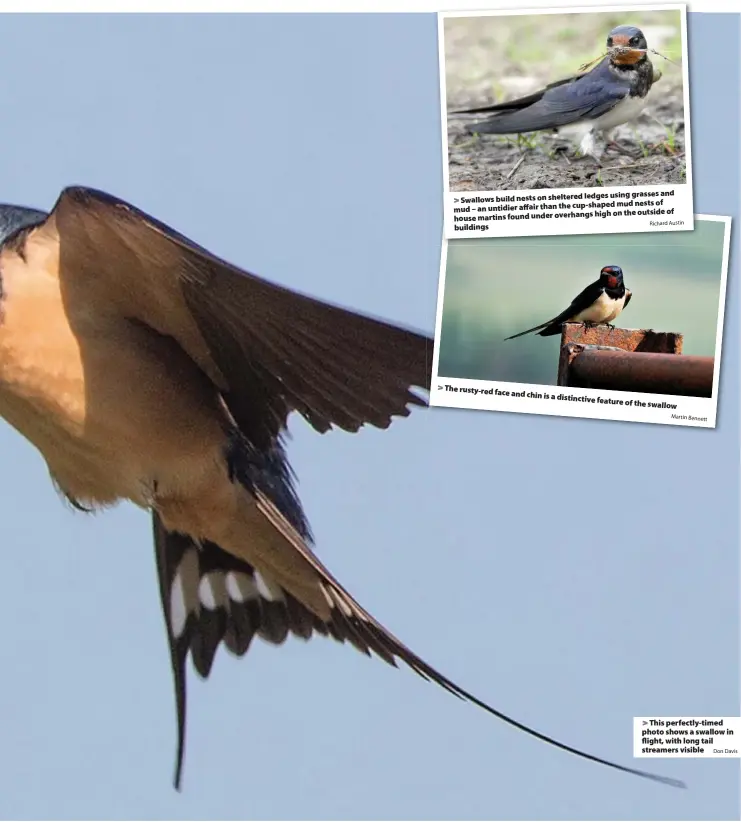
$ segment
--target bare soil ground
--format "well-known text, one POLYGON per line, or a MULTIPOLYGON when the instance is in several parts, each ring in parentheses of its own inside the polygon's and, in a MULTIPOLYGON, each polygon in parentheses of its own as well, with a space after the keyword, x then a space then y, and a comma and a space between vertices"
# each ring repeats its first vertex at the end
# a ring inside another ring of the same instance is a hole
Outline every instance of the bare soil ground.
POLYGON ((679 17, 677 12, 641 12, 639 6, 630 19, 611 13, 540 15, 478 18, 450 18, 445 21, 445 63, 448 111, 477 106, 525 95, 551 81, 576 73, 581 65, 603 54, 606 35, 618 23, 633 23, 643 29, 649 44, 674 62, 670 63, 651 53, 650 58, 663 74, 649 95, 646 111, 638 120, 615 129, 611 136, 632 157, 608 147, 600 167, 592 158, 579 156, 574 144, 545 132, 525 136, 469 135, 464 126, 485 119, 486 115, 449 116, 447 125, 450 191, 480 191, 607 186, 627 186, 686 182, 686 167, 682 67, 679 17))

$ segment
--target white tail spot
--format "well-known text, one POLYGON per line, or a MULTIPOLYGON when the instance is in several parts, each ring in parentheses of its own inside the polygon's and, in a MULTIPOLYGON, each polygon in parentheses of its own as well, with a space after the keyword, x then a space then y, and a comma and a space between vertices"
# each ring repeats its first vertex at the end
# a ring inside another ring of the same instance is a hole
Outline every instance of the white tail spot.
POLYGON ((189 613, 198 609, 198 587, 199 563, 196 550, 190 548, 184 555, 173 579, 170 598, 170 625, 173 636, 178 639, 184 631, 189 613))
POLYGON ((285 599, 282 589, 268 577, 264 575, 260 572, 256 570, 255 575, 255 580, 259 594, 266 600, 271 601, 283 602, 285 599))
POLYGON ((226 607, 228 603, 228 596, 226 586, 224 573, 220 571, 213 571, 203 576, 200 581, 198 588, 198 594, 201 604, 206 608, 210 610, 214 610, 221 607, 226 607))
POLYGON ((259 592, 255 583, 251 576, 242 572, 229 571, 226 576, 226 590, 229 597, 236 603, 243 603, 248 601, 257 599, 259 596, 259 592))

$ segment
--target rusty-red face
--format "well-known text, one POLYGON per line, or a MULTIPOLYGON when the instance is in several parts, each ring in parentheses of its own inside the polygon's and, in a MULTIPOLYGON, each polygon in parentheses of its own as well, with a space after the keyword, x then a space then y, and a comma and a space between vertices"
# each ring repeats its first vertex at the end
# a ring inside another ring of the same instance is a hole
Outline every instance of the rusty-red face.
POLYGON ((634 34, 635 28, 632 32, 611 34, 607 40, 607 46, 613 62, 618 65, 634 65, 644 57, 646 52, 645 43, 641 34, 634 34))
POLYGON ((601 274, 608 288, 617 288, 620 282, 622 275, 622 269, 617 266, 606 266, 601 270, 601 274))

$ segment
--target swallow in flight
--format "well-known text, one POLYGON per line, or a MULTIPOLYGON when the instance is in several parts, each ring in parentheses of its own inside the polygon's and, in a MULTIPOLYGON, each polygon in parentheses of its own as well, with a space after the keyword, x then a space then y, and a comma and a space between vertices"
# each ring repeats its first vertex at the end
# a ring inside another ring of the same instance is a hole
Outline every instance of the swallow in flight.
POLYGON ((133 206, 92 188, 72 187, 63 191, 50 213, 0 205, 0 414, 42 453, 55 486, 75 506, 88 511, 127 500, 151 513, 159 584, 174 679, 178 729, 175 786, 179 787, 184 754, 187 656, 200 676, 207 679, 220 644, 237 657, 246 654, 255 636, 279 646, 290 634, 305 640, 319 633, 394 665, 400 660, 421 676, 537 738, 569 752, 620 770, 677 786, 681 783, 601 759, 552 739, 489 706, 428 665, 365 611, 315 555, 309 526, 297 495, 284 447, 287 417, 296 410, 321 434, 335 427, 354 433, 365 424, 387 428, 393 416, 408 416, 411 406, 425 406, 431 371, 432 342, 428 337, 312 299, 238 269, 133 206))
POLYGON ((516 338, 535 331, 541 336, 551 336, 561 333, 563 323, 581 323, 588 325, 611 324, 630 302, 633 293, 625 287, 622 268, 612 265, 602 268, 599 279, 589 285, 579 293, 565 310, 551 320, 506 338, 505 341, 516 338))
POLYGON ((525 97, 498 104, 452 112, 456 114, 480 114, 493 112, 494 116, 481 122, 468 125, 467 130, 473 134, 512 134, 554 129, 568 137, 580 140, 580 152, 599 161, 605 148, 597 138, 615 127, 638 117, 645 107, 646 98, 653 84, 662 76, 648 58, 647 42, 641 30, 632 25, 620 25, 611 31, 606 41, 607 53, 593 69, 555 82, 525 97))

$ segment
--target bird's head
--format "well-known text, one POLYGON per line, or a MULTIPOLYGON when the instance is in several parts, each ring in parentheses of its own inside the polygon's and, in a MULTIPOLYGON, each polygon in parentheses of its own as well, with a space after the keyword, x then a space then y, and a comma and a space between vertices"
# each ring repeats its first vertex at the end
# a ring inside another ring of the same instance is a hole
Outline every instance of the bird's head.
POLYGON ((48 214, 39 210, 11 205, 0 204, 0 246, 5 243, 7 239, 21 230, 41 223, 47 218, 48 214))
POLYGON ((633 65, 645 59, 647 52, 647 42, 643 33, 639 28, 631 25, 621 25, 614 28, 607 37, 606 46, 612 62, 618 65, 633 65))
POLYGON ((614 289, 620 286, 623 282, 623 271, 619 266, 611 265, 602 268, 600 275, 601 284, 607 288, 614 289))

